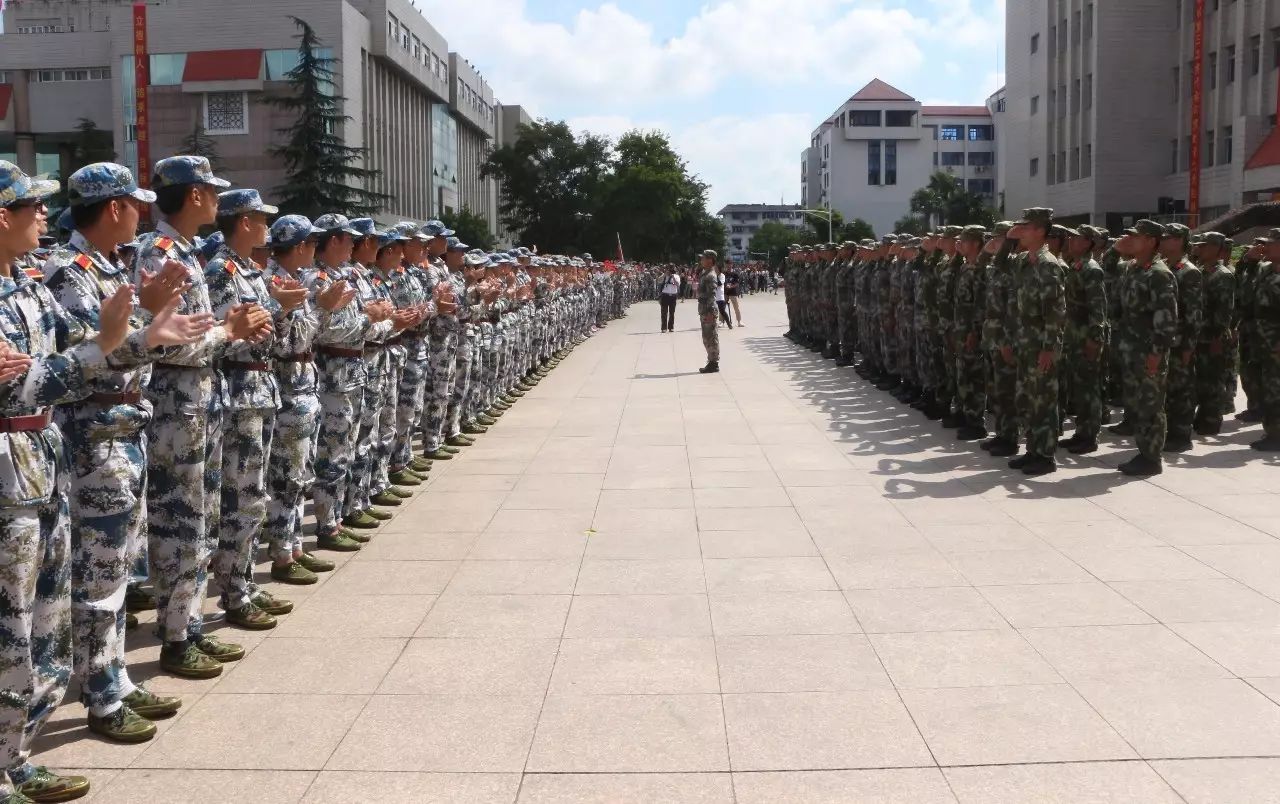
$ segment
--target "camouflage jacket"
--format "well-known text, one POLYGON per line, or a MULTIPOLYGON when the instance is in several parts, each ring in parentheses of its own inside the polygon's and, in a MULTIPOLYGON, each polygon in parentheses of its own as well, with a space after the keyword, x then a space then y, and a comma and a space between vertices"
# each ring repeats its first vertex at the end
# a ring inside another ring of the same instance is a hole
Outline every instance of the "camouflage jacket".
POLYGON ((280 306, 270 295, 266 281, 258 267, 252 261, 237 254, 224 244, 206 266, 205 277, 214 314, 224 319, 231 308, 239 304, 258 304, 273 314, 273 333, 261 342, 238 341, 228 346, 224 356, 227 361, 268 365, 266 371, 222 364, 222 371, 228 387, 230 408, 240 410, 276 410, 280 404, 279 390, 274 371, 270 367, 272 351, 280 331, 288 327, 288 321, 280 306))
POLYGON ((1018 313, 1018 341, 1022 350, 1036 352, 1061 352, 1066 321, 1065 265, 1043 245, 1039 251, 1024 258, 1016 287, 1016 302, 1018 313))
POLYGON ((1126 282, 1121 286, 1124 296, 1122 300, 1123 320, 1126 336, 1135 344, 1154 353, 1167 351, 1177 343, 1179 325, 1176 278, 1158 254, 1150 262, 1143 264, 1131 263, 1126 282))
MULTIPOLYGON (((271 351, 277 383, 283 401, 289 398, 316 394, 316 372, 314 360, 301 361, 287 358, 312 351, 315 338, 322 329, 328 325, 330 314, 318 307, 314 298, 309 294, 301 306, 287 314, 287 321, 281 326, 277 326, 275 342, 271 351)), ((264 280, 271 284, 278 284, 290 280, 302 281, 306 273, 306 268, 294 275, 273 260, 269 260, 264 273, 264 280)))
POLYGON ((1100 344, 1105 342, 1108 329, 1106 275, 1096 262, 1087 256, 1075 261, 1067 270, 1065 291, 1067 303, 1068 327, 1073 339, 1080 340, 1086 339, 1100 344))
POLYGON ((1264 348, 1272 354, 1268 358, 1273 361, 1279 359, 1276 350, 1280 348, 1280 262, 1265 262, 1259 265, 1254 289, 1253 318, 1257 333, 1264 348))
POLYGON ((958 348, 963 348, 963 342, 971 336, 976 340, 980 337, 985 321, 985 290, 983 285, 981 268, 976 263, 962 262, 955 268, 955 300, 952 314, 953 330, 958 348))
POLYGON ((1235 323, 1236 311, 1236 279, 1233 269, 1222 261, 1203 267, 1204 279, 1204 303, 1203 325, 1200 331, 1199 342, 1207 342, 1215 338, 1228 337, 1235 323))
POLYGON ((1170 267, 1177 281, 1179 323, 1177 335, 1173 347, 1183 349, 1193 349, 1198 342, 1203 323, 1204 307, 1204 276, 1201 269, 1185 258, 1170 267))
POLYGON ((327 326, 318 332, 314 342, 317 348, 316 361, 319 392, 349 393, 363 387, 367 379, 365 360, 364 356, 348 356, 325 354, 323 346, 349 350, 363 350, 367 339, 379 341, 388 337, 393 327, 390 321, 373 322, 364 312, 365 301, 359 292, 357 279, 351 266, 336 267, 317 262, 314 268, 304 274, 304 282, 314 296, 336 281, 345 281, 357 290, 357 294, 350 304, 330 316, 327 326))

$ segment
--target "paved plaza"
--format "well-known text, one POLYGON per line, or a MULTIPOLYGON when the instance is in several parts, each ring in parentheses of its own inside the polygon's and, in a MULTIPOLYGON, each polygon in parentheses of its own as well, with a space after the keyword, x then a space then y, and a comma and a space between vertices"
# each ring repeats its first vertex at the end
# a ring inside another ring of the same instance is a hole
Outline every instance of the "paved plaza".
POLYGON ((365 547, 312 587, 267 587, 299 603, 276 630, 261 634, 215 629, 251 650, 214 682, 158 676, 150 612, 132 639, 133 676, 186 702, 152 743, 128 747, 88 738, 74 689, 41 738, 37 761, 91 776, 94 802, 742 802, 1275 802, 1280 782, 1280 468, 1246 446, 1258 431, 1232 422, 1223 437, 1170 460, 1164 476, 1137 482, 1113 470, 1130 453, 1113 438, 1092 458, 1066 457, 1058 474, 1030 481, 843 370, 786 340, 782 295, 744 298, 748 327, 722 332, 722 374, 705 376, 693 301, 678 305, 676 334, 660 334, 656 303, 642 303, 584 344, 459 459, 435 465, 431 481, 365 547))

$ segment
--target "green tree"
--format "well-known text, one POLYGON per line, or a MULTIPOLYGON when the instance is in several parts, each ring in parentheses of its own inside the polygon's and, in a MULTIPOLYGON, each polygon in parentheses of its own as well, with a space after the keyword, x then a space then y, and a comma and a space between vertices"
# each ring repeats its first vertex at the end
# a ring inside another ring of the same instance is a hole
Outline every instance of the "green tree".
POLYGON ((860 218, 856 218, 843 224, 837 231, 836 243, 840 243, 848 241, 857 242, 866 239, 876 239, 876 233, 870 223, 860 218))
POLYGON ((54 210, 66 207, 68 203, 65 179, 84 166, 99 162, 114 162, 116 158, 110 133, 100 129, 94 121, 81 116, 74 127, 77 133, 67 149, 62 150, 64 157, 60 166, 60 175, 54 177, 62 180, 62 189, 49 200, 49 208, 54 210))
POLYGON ((910 234, 918 236, 924 235, 929 229, 928 222, 921 216, 912 214, 908 214, 899 219, 894 225, 894 231, 901 234, 910 234))
POLYGON ((212 170, 216 173, 220 172, 221 166, 220 158, 214 138, 208 135, 205 129, 197 118, 190 134, 182 140, 182 149, 181 153, 190 155, 201 156, 209 160, 212 170))
POLYGON ((301 31, 297 36, 299 63, 285 75, 288 91, 263 100, 294 118, 293 125, 277 131, 285 142, 267 149, 269 153, 283 161, 286 172, 285 182, 275 190, 282 212, 306 215, 313 218, 336 209, 350 216, 373 215, 386 206, 390 196, 367 189, 380 172, 361 167, 367 155, 366 149, 347 145, 339 132, 343 124, 351 118, 343 113, 342 106, 346 99, 336 94, 336 59, 321 56, 318 52, 322 43, 308 23, 296 17, 290 17, 301 31))
POLYGON ((760 229, 751 237, 751 252, 766 253, 769 266, 776 266, 782 263, 789 251, 791 245, 800 243, 801 239, 796 231, 776 221, 767 221, 761 225, 760 229))
POLYGON ((496 241, 490 230, 489 222, 484 217, 465 207, 459 211, 441 214, 440 219, 449 228, 455 230, 458 239, 471 246, 490 251, 494 248, 496 241))
POLYGON ((911 197, 910 206, 912 212, 928 222, 937 221, 939 225, 965 225, 978 224, 990 227, 995 221, 995 212, 981 196, 967 191, 959 179, 940 171, 932 175, 927 186, 916 191, 911 197))

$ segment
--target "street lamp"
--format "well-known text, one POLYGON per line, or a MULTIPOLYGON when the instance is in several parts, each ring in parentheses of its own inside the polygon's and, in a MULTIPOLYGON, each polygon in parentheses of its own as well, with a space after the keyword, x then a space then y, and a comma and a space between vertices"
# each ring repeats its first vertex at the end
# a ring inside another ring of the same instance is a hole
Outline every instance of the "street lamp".
POLYGON ((829 205, 824 209, 801 209, 799 212, 824 216, 828 222, 828 242, 833 242, 833 212, 829 205))

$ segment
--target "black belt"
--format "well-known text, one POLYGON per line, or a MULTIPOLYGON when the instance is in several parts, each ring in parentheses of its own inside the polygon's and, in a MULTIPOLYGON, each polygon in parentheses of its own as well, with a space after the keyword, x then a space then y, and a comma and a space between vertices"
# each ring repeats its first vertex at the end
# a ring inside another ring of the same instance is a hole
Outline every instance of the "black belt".
POLYGON ((320 353, 331 356, 349 358, 354 358, 363 357, 364 353, 362 349, 322 345, 316 348, 320 353))
POLYGON ((165 368, 175 370, 194 371, 207 369, 207 366, 195 366, 169 363, 165 362, 157 362, 153 364, 157 367, 165 368))
POLYGON ((278 362, 311 362, 313 359, 313 352, 305 352, 296 354, 284 356, 278 356, 274 358, 278 362))

